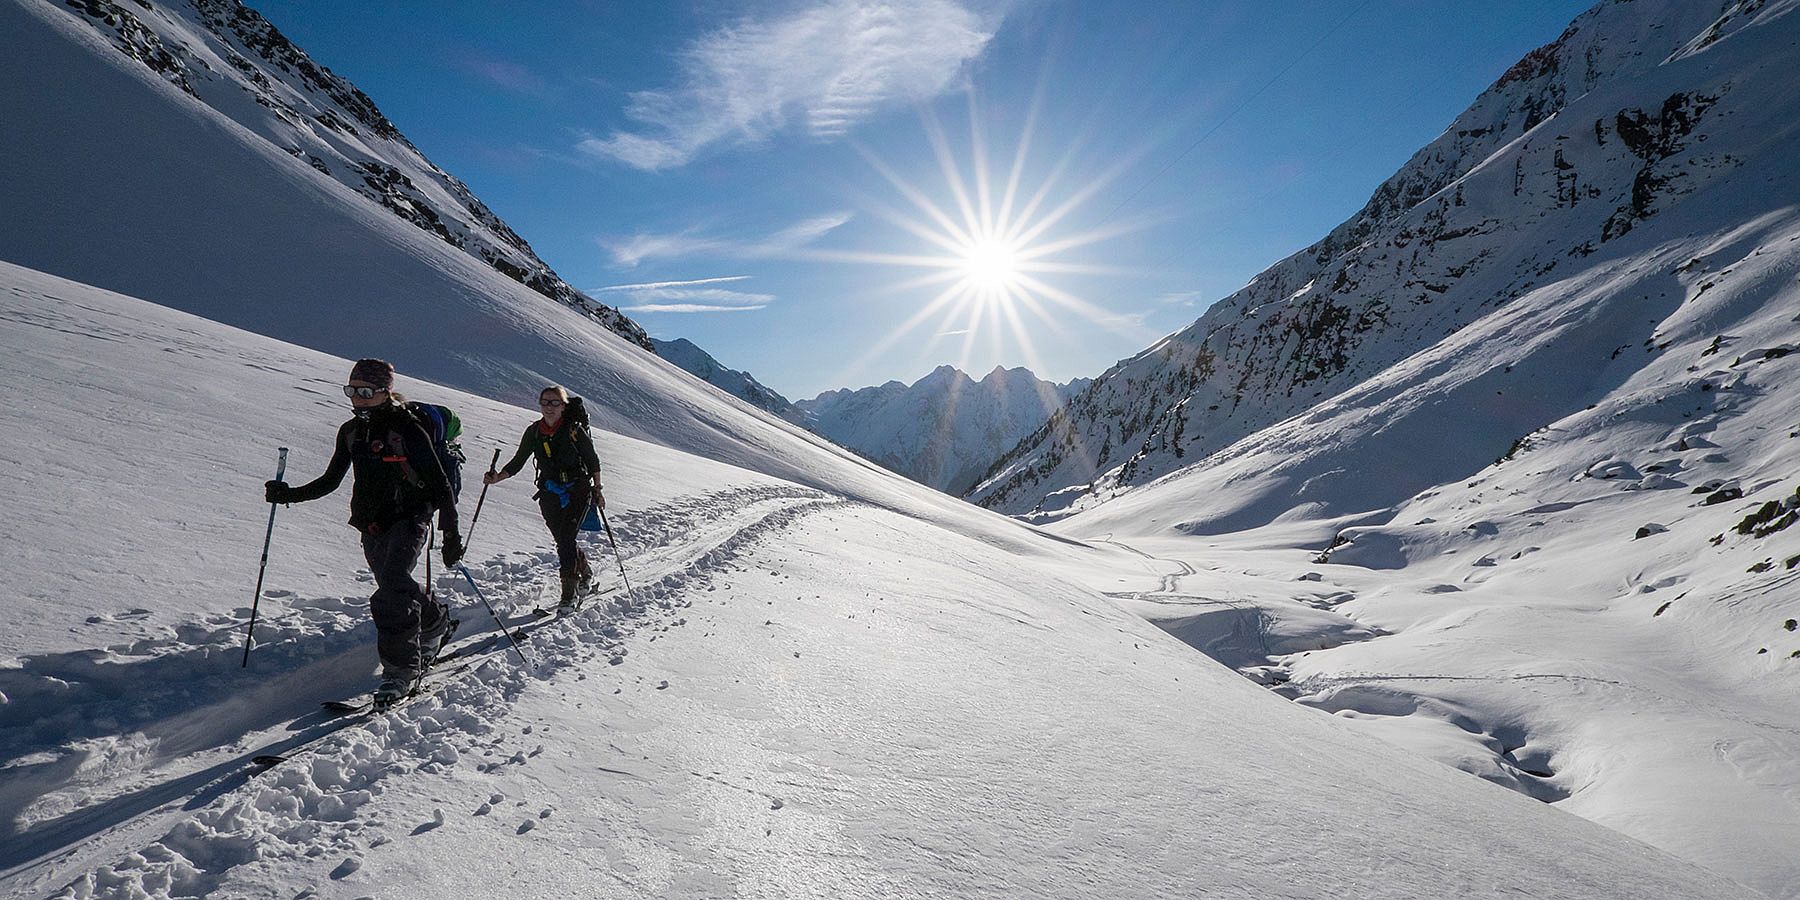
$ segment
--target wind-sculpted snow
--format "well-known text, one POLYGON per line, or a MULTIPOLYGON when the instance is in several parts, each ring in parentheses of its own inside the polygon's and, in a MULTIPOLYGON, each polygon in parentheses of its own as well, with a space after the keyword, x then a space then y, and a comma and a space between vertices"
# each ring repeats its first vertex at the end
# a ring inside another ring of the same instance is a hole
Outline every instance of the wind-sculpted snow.
MULTIPOLYGON (((1257 432, 1347 392, 1369 378, 1549 284, 1582 279, 1611 260, 1690 233, 1694 224, 1686 214, 1726 187, 1764 189, 1762 201, 1731 213, 1738 222, 1778 207, 1782 193, 1761 187, 1768 173, 1787 165, 1795 151, 1791 127, 1800 109, 1787 85, 1795 23, 1787 5, 1639 0, 1596 5, 1555 42, 1530 54, 1501 78, 1441 135, 1379 188, 1364 209, 1316 244, 1274 265, 1184 329, 1105 373, 1054 418, 992 466, 970 499, 1000 511, 1056 519, 1193 464, 1257 432), (1700 52, 1688 47, 1701 33, 1719 35, 1700 52)), ((1466 467, 1504 452, 1504 447, 1453 462, 1466 467)))

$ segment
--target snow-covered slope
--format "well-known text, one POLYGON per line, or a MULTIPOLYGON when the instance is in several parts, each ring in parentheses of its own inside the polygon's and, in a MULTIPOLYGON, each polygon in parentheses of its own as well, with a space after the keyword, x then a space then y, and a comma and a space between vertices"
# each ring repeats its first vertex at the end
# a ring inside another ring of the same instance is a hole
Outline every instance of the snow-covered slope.
MULTIPOLYGON (((1800 897, 1800 718, 1792 701, 1800 689, 1800 527, 1800 261, 1800 111, 1786 87, 1800 31, 1792 4, 1764 4, 1704 31, 1630 89, 1673 95, 1713 79, 1721 98, 1667 165, 1688 194, 1657 193, 1656 215, 1540 276, 1536 287, 1351 388, 1179 470, 1065 519, 1055 530, 1079 538, 1118 541, 1165 561, 1167 580, 1132 591, 1134 607, 1185 640, 1307 704, 1335 712, 1391 740, 1727 872, 1775 896, 1800 897)), ((1584 172, 1601 148, 1592 133, 1565 141, 1565 158, 1584 172)), ((1599 87, 1568 109, 1609 108, 1627 101, 1599 87)), ((1458 182, 1470 201, 1492 164, 1458 182)), ((1555 247, 1567 236, 1550 221, 1538 240, 1555 247)))
MULTIPOLYGON (((1187 328, 1113 368, 998 463, 970 498, 1004 512, 1062 515, 1173 471, 1334 396, 1547 284, 1581 279, 1633 250, 1687 234, 1689 223, 1677 213, 1723 191, 1742 191, 1792 159, 1800 103, 1790 85, 1799 20, 1789 3, 1758 0, 1607 0, 1580 16, 1558 40, 1528 55, 1496 82, 1438 138, 1377 189, 1365 208, 1316 244, 1274 265, 1187 328)), ((1515 434, 1444 465, 1464 469, 1501 453, 1515 434)), ((1528 430, 1542 423, 1508 420, 1497 427, 1528 430)), ((1739 219, 1746 220, 1777 201, 1768 196, 1739 219)), ((1419 472, 1418 486, 1439 481, 1440 471, 1419 472)))
MULTIPOLYGON (((1800 716, 1792 701, 1800 689, 1800 527, 1800 351, 1800 207, 1734 227, 1705 228, 1604 269, 1606 276, 1546 287, 1306 415, 1258 433, 1208 460, 1066 520, 1057 529, 1089 540, 1104 536, 1165 560, 1172 578, 1134 607, 1187 641, 1310 704, 1351 716, 1387 738, 1728 872, 1776 896, 1800 897, 1800 716), (1508 427, 1517 433, 1498 461, 1455 473, 1446 462, 1492 447, 1508 427), (1245 533, 1234 524, 1275 521, 1245 533), (1439 480, 1410 497, 1421 477, 1439 480)), ((1798 196, 1790 180, 1770 188, 1769 197, 1798 196)))
MULTIPOLYGON (((1075 571, 1145 578, 1150 565, 1065 542, 1056 553, 1020 551, 1014 524, 984 515, 947 529, 870 503, 603 434, 613 518, 636 591, 568 618, 522 625, 530 662, 481 646, 495 635, 483 607, 451 578, 436 580, 463 617, 467 665, 441 675, 431 698, 362 723, 325 719, 314 702, 366 684, 373 659, 350 533, 340 524, 342 496, 280 512, 252 667, 238 669, 238 651, 266 508, 257 493, 275 443, 294 446, 293 472, 316 471, 342 406, 330 389, 348 362, 30 270, 0 264, 0 451, 8 460, 0 526, 11 553, 0 609, 11 623, 33 623, 0 673, 0 894, 37 897, 593 897, 1162 896, 1202 892, 1241 897, 1747 897, 1749 890, 1590 823, 1399 750, 1249 684, 1075 582, 1075 571), (247 758, 269 751, 292 757, 271 771, 255 772, 247 758)), ((488 494, 470 565, 492 601, 508 617, 534 601, 553 564, 522 490, 505 484, 488 494)), ((532 413, 412 380, 406 389, 462 409, 474 439, 511 431, 532 413)))
POLYGON ((804 417, 784 396, 760 383, 749 373, 725 367, 705 351, 685 338, 679 338, 672 341, 651 338, 652 347, 658 355, 698 378, 754 406, 793 422, 801 422, 804 417))
POLYGON ((856 390, 839 389, 799 403, 815 431, 903 475, 953 495, 961 495, 998 455, 1043 423, 1067 396, 1086 385, 1083 381, 1064 387, 1040 380, 1027 369, 997 367, 978 382, 953 366, 943 365, 910 386, 897 381, 856 390))
MULTIPOLYGON (((628 339, 647 347, 648 339, 637 324, 571 287, 533 252, 528 244, 455 178, 425 158, 360 89, 318 64, 254 10, 235 0, 160 0, 154 3, 82 0, 71 4, 42 4, 89 28, 118 52, 265 141, 405 221, 544 296, 582 310, 628 339)), ((180 208, 169 208, 164 215, 181 216, 180 208)), ((39 103, 54 103, 50 96, 39 94, 39 103)))

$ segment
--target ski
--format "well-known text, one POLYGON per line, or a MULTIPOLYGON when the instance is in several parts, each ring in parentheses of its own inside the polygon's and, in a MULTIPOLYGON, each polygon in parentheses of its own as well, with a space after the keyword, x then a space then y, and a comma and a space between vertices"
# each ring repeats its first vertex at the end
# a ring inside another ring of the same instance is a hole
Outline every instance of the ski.
POLYGON ((566 615, 579 611, 586 606, 589 601, 604 597, 617 591, 617 585, 604 588, 598 588, 584 592, 578 593, 572 606, 565 608, 559 604, 555 606, 540 606, 531 610, 530 615, 538 619, 542 619, 566 615))
MULTIPOLYGON (((499 643, 500 637, 491 635, 471 646, 453 650, 438 657, 420 680, 420 688, 394 706, 407 702, 427 691, 429 682, 438 680, 438 676, 456 675, 470 667, 465 662, 446 673, 441 667, 485 654, 499 643)), ((321 706, 326 711, 341 714, 350 714, 372 709, 372 692, 350 699, 322 701, 321 706)))
MULTIPOLYGON (((418 690, 382 711, 398 709, 414 702, 433 692, 452 677, 469 670, 479 663, 494 655, 502 655, 506 652, 505 635, 490 633, 483 636, 472 636, 466 644, 440 653, 422 678, 418 690)), ((376 714, 372 692, 347 698, 322 701, 320 706, 322 710, 340 719, 329 726, 323 733, 290 748, 284 754, 261 754, 251 757, 250 762, 259 769, 265 770, 277 766, 331 734, 364 723, 376 714)), ((535 609, 525 622, 516 624, 520 633, 552 620, 552 614, 546 612, 540 617, 535 609)), ((457 620, 453 619, 445 640, 454 633, 457 620)))
POLYGON ((413 692, 378 712, 374 708, 371 695, 360 700, 335 700, 322 703, 321 708, 342 718, 321 733, 291 748, 285 754, 261 754, 251 757, 251 763, 260 769, 268 769, 285 762, 332 734, 363 723, 382 712, 397 710, 426 697, 440 687, 447 678, 467 670, 473 663, 465 663, 445 673, 446 678, 432 679, 429 672, 413 692))

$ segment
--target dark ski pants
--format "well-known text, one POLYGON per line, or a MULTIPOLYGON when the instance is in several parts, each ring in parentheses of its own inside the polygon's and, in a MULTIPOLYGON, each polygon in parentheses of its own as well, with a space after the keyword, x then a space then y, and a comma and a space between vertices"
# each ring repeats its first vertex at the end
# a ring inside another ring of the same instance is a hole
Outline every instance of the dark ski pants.
POLYGON ((410 678, 419 675, 428 650, 436 647, 448 623, 447 606, 430 599, 412 573, 427 542, 433 513, 429 510, 417 517, 398 520, 363 532, 362 543, 368 565, 378 586, 370 600, 371 616, 377 628, 377 646, 385 677, 410 678))
POLYGON ((577 485, 577 493, 571 497, 568 506, 563 506, 553 492, 545 490, 539 494, 540 510, 555 542, 562 577, 563 599, 572 598, 576 580, 590 577, 591 571, 585 552, 578 546, 576 539, 580 525, 591 505, 591 498, 586 495, 586 485, 577 485))

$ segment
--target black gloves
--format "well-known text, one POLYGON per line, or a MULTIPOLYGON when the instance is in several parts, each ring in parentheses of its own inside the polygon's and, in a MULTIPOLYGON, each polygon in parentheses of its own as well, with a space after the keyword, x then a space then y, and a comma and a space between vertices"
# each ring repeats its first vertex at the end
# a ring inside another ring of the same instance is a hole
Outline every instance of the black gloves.
POLYGON ((266 501, 272 503, 289 503, 292 490, 288 484, 279 480, 272 480, 265 483, 265 493, 266 501))
POLYGON ((457 529, 451 528, 443 531, 442 557, 446 567, 455 567, 465 554, 465 549, 457 529))

